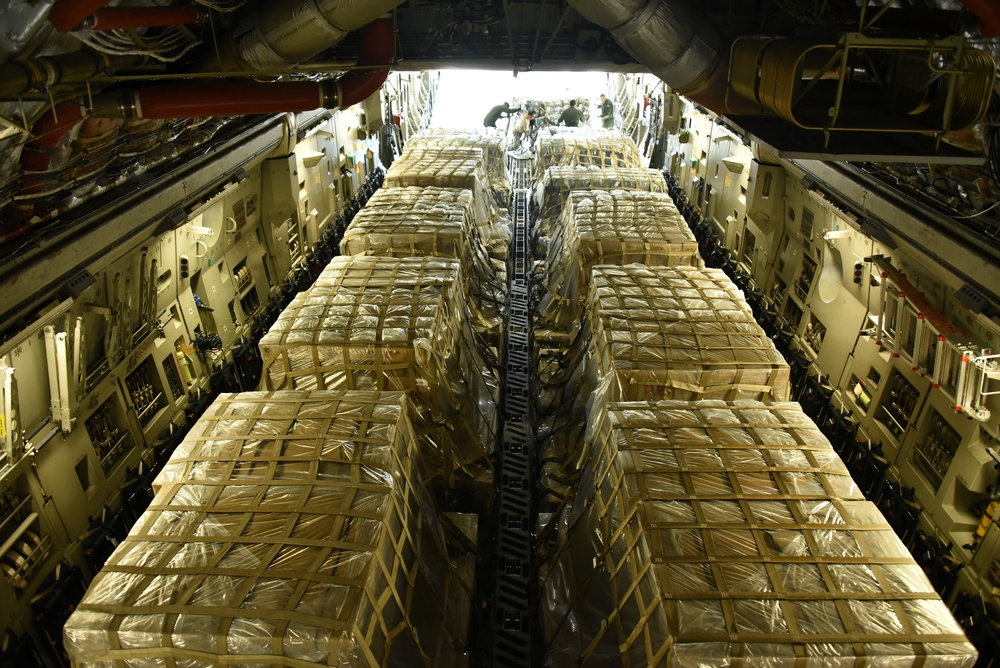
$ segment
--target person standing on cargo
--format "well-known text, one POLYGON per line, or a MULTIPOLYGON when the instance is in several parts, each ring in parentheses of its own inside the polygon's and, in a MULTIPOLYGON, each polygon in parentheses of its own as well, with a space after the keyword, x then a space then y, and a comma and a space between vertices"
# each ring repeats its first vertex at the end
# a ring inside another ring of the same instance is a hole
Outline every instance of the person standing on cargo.
POLYGON ((511 109, 509 103, 505 101, 501 104, 493 107, 486 116, 483 123, 485 127, 495 127, 498 120, 502 117, 508 117, 512 114, 521 110, 519 109, 511 109))
POLYGON ((614 128, 614 107, 612 102, 602 93, 600 97, 601 102, 600 107, 603 128, 614 128))
POLYGON ((578 127, 584 115, 582 111, 577 107, 577 103, 575 99, 569 101, 569 107, 563 110, 557 121, 557 125, 564 123, 568 127, 578 127))

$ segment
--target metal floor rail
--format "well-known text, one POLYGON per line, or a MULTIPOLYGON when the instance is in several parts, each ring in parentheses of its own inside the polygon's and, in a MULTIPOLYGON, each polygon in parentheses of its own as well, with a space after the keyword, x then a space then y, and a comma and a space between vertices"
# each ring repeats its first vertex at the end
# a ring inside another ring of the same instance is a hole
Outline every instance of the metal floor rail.
POLYGON ((493 596, 492 665, 521 668, 537 664, 537 604, 533 537, 535 520, 533 492, 535 475, 534 456, 534 428, 532 416, 531 312, 530 293, 531 253, 529 243, 529 187, 534 165, 533 159, 508 156, 508 165, 513 187, 511 209, 512 237, 509 260, 509 283, 503 388, 503 425, 497 477, 497 557, 493 596))

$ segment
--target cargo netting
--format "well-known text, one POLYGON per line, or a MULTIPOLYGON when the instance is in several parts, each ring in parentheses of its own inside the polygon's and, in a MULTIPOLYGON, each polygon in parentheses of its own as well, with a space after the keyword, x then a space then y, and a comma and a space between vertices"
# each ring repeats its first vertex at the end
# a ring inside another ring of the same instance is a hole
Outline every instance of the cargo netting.
POLYGON ((492 352, 484 349, 472 330, 463 292, 459 261, 435 258, 391 258, 351 256, 332 259, 311 288, 298 294, 259 343, 264 366, 262 383, 266 389, 351 389, 412 391, 415 414, 412 421, 422 444, 422 463, 429 477, 451 477, 459 467, 475 478, 492 470, 488 455, 495 450, 498 388, 494 358, 488 366, 483 356, 492 352))
MULTIPOLYGON (((64 627, 65 648, 77 668, 131 668, 222 665, 257 666, 360 666, 468 664, 466 641, 474 574, 474 555, 447 543, 442 523, 417 470, 417 442, 408 422, 404 393, 286 391, 221 394, 192 428, 156 480, 156 497, 109 559, 64 627)), ((469 517, 458 518, 469 530, 469 517)))
POLYGON ((500 328, 505 287, 504 266, 490 259, 475 222, 473 192, 467 189, 412 186, 378 190, 357 214, 345 232, 340 248, 343 255, 363 255, 393 257, 434 257, 459 259, 461 263, 465 289, 474 318, 474 326, 493 333, 500 328))
POLYGON ((631 138, 618 131, 610 130, 597 131, 585 129, 574 133, 540 133, 536 147, 536 179, 541 177, 546 169, 556 166, 577 166, 620 169, 625 168, 643 168, 643 162, 638 148, 631 138))
POLYGON ((569 511, 550 523, 552 552, 541 573, 549 665, 705 667, 739 665, 814 667, 872 665, 956 668, 974 665, 977 654, 922 571, 875 505, 864 500, 839 456, 798 404, 720 401, 605 403, 596 399, 590 423, 579 494, 569 511))
POLYGON ((618 190, 666 193, 666 183, 660 171, 635 168, 601 169, 594 167, 570 166, 557 166, 546 169, 536 184, 535 201, 539 215, 534 232, 535 236, 551 237, 564 204, 573 190, 618 190))
POLYGON ((509 223, 490 189, 486 171, 483 149, 470 147, 428 147, 406 149, 387 171, 383 187, 390 188, 413 186, 430 186, 466 189, 473 191, 476 222, 480 229, 480 236, 494 257, 505 258, 510 238, 509 223))
MULTIPOLYGON (((539 402, 546 414, 546 429, 552 433, 543 446, 543 489, 556 507, 571 496, 577 470, 571 463, 576 461, 592 392, 606 385, 613 401, 657 399, 699 400, 706 399, 746 399, 788 401, 790 392, 790 368, 761 327, 757 324, 741 290, 721 270, 686 267, 650 267, 632 264, 621 266, 598 265, 592 270, 581 329, 567 349, 556 357, 540 347, 539 354, 560 364, 541 365, 539 402)), ((539 336, 540 346, 547 342, 539 336)))
POLYGON ((594 267, 588 297, 588 309, 592 335, 588 374, 593 387, 603 377, 611 377, 612 400, 680 399, 685 400, 718 399, 748 399, 786 401, 790 398, 790 368, 767 335, 756 322, 742 292, 722 270, 685 267, 647 267, 640 265, 594 267))
POLYGON ((429 128, 409 139, 406 145, 406 149, 428 149, 454 147, 466 147, 479 148, 483 150, 486 170, 492 190, 499 205, 504 208, 510 204, 511 186, 506 169, 506 155, 508 148, 507 138, 497 130, 486 128, 482 130, 473 130, 442 128, 429 128))
POLYGON ((552 329, 571 338, 582 318, 591 271, 595 265, 622 265, 636 263, 652 266, 703 266, 695 237, 668 194, 612 190, 608 191, 572 191, 565 205, 548 247, 545 264, 540 267, 545 273, 536 281, 545 288, 536 310, 535 329, 552 329))

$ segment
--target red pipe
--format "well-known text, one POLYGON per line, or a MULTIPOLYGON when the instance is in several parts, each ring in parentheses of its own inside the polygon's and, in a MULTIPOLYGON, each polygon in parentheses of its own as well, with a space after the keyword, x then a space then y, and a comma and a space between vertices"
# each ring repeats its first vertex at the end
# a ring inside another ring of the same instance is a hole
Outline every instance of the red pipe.
POLYGON ((83 21, 82 27, 97 31, 108 30, 195 24, 204 21, 207 15, 197 7, 191 6, 164 6, 162 7, 125 7, 103 8, 98 10, 83 21))
POLYGON ((964 5, 971 11, 977 15, 980 20, 980 32, 985 37, 992 37, 1000 35, 1000 3, 995 0, 961 0, 964 5))
MULTIPOLYGON (((261 114, 305 111, 321 108, 344 108, 362 101, 379 89, 388 76, 389 69, 352 70, 336 81, 263 83, 249 81, 176 84, 137 89, 98 97, 93 115, 115 117, 153 119, 261 114)), ((395 33, 392 18, 375 20, 365 28, 365 41, 357 65, 388 65, 393 61, 395 53, 395 33)))
POLYGON ((321 107, 336 107, 336 93, 331 82, 306 82, 264 83, 242 81, 234 82, 190 83, 159 86, 126 91, 97 98, 94 114, 133 119, 155 119, 263 114, 314 110, 321 107))
POLYGON ((74 31, 86 18, 109 3, 111 0, 58 0, 49 12, 48 19, 56 29, 62 32, 74 31))
MULTIPOLYGON (((318 108, 344 108, 363 101, 380 88, 388 76, 389 67, 376 69, 354 70, 334 81, 269 83, 241 82, 183 84, 153 87, 104 95, 97 98, 89 115, 92 120, 131 118, 154 119, 262 114, 312 110, 318 108)), ((59 104, 41 117, 32 128, 35 139, 22 150, 21 172, 43 173, 51 170, 67 137, 88 118, 87 109, 78 101, 59 104)), ((390 65, 395 57, 395 34, 393 20, 377 19, 366 26, 364 44, 357 65, 390 65)), ((0 241, 18 236, 28 229, 23 223, 32 217, 36 208, 30 197, 15 208, 6 229, 0 229, 0 241)), ((62 9, 56 20, 73 21, 75 14, 66 19, 69 2, 61 1, 52 10, 62 9)), ((44 180, 23 187, 19 194, 30 195, 43 189, 44 180)), ((91 14, 97 0, 81 0, 91 14)), ((101 121, 94 124, 94 134, 105 128, 101 121)))
MULTIPOLYGON (((380 18, 366 25, 363 46, 357 64, 366 66, 371 65, 391 64, 395 58, 395 32, 393 18, 380 18)), ((379 89, 386 80, 390 70, 387 68, 374 70, 353 70, 341 77, 338 81, 340 107, 348 107, 363 101, 379 89)))
POLYGON ((64 102, 49 110, 38 119, 31 130, 36 138, 25 146, 21 155, 21 171, 42 172, 50 168, 56 150, 78 125, 82 122, 86 115, 85 109, 79 101, 64 102))

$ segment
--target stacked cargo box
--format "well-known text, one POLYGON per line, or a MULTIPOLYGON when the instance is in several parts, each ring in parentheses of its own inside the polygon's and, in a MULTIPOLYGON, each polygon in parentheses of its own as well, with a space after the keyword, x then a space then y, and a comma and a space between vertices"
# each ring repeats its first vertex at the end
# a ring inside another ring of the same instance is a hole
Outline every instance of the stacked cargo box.
POLYGON ((571 133, 541 134, 536 147, 536 178, 540 177, 548 168, 556 166, 576 166, 619 169, 624 168, 640 168, 643 162, 639 150, 631 138, 616 130, 584 130, 571 133))
POLYGON ((559 498, 568 494, 559 480, 568 480, 579 452, 579 434, 583 431, 588 397, 598 387, 614 401, 657 399, 747 399, 788 401, 790 392, 789 367, 756 321, 741 292, 721 270, 690 267, 650 267, 634 264, 619 266, 599 265, 591 271, 584 327, 569 358, 577 372, 559 379, 541 398, 560 409, 558 434, 549 442, 545 458, 546 487, 559 498))
POLYGON ((495 130, 485 129, 481 131, 443 128, 428 128, 409 140, 406 145, 407 150, 452 147, 469 147, 482 149, 487 173, 490 185, 498 204, 502 207, 509 206, 511 187, 506 168, 506 155, 508 147, 506 136, 495 130))
POLYGON ((638 264, 618 267, 602 266, 594 268, 588 298, 589 317, 593 335, 588 375, 591 382, 608 379, 612 400, 681 399, 749 399, 787 401, 790 395, 789 367, 763 329, 757 323, 742 293, 721 270, 684 267, 646 267, 638 264))
POLYGON ((562 211, 549 245, 545 265, 545 292, 536 309, 535 326, 572 334, 581 319, 592 269, 597 265, 620 265, 639 263, 649 266, 702 266, 696 239, 669 196, 661 193, 613 190, 609 191, 581 190, 571 192, 562 211))
POLYGON ((473 191, 476 222, 480 229, 480 236, 492 253, 499 257, 505 257, 510 235, 509 225, 501 212, 489 187, 483 152, 481 148, 445 146, 407 149, 392 165, 387 172, 383 187, 394 188, 413 186, 430 186, 466 189, 473 191))
POLYGON ((341 243, 341 253, 345 255, 365 255, 391 257, 428 257, 453 258, 461 261, 465 292, 470 299, 477 326, 490 331, 499 329, 503 299, 504 280, 502 274, 490 259, 475 222, 473 192, 466 189, 415 186, 378 190, 349 224, 341 243))
POLYGON ((449 554, 439 520, 416 468, 418 456, 402 393, 282 391, 221 395, 199 420, 157 478, 155 498, 127 537, 114 552, 65 626, 65 646, 75 666, 101 668, 160 666, 447 665, 466 662, 465 640, 472 580, 472 557, 449 554))
POLYGON ((592 414, 588 457, 560 555, 542 575, 549 607, 545 622, 552 665, 701 666, 750 665, 785 666, 972 666, 976 653, 925 576, 874 505, 865 501, 831 445, 795 403, 665 401, 599 404, 592 414))
POLYGON ((495 447, 497 383, 492 371, 484 362, 469 323, 458 260, 434 258, 388 258, 353 256, 334 258, 310 289, 298 294, 259 343, 264 363, 264 386, 270 389, 351 389, 412 391, 415 410, 414 424, 423 445, 422 463, 428 476, 450 478, 459 467, 475 477, 490 469, 489 456, 495 447))
POLYGON ((577 190, 618 190, 666 193, 666 183, 662 174, 655 170, 648 170, 635 167, 627 167, 612 169, 601 169, 594 167, 570 166, 557 166, 546 169, 537 182, 535 197, 539 215, 535 234, 541 236, 552 236, 555 225, 571 192, 577 190))
POLYGON ((876 507, 864 500, 833 448, 796 404, 789 404, 789 368, 755 320, 743 294, 721 270, 702 269, 692 240, 686 238, 678 255, 641 240, 630 256, 629 239, 649 237, 635 227, 657 216, 616 210, 619 201, 657 198, 646 193, 576 191, 563 198, 553 186, 538 193, 543 217, 567 202, 552 232, 540 314, 556 331, 584 323, 573 354, 564 355, 563 385, 548 406, 570 417, 553 424, 543 454, 543 479, 554 514, 543 519, 541 534, 549 551, 540 571, 548 663, 552 665, 689 666, 972 666, 976 653, 934 590, 876 507), (603 204, 607 225, 587 228, 603 204), (586 289, 586 310, 578 302, 586 289))

